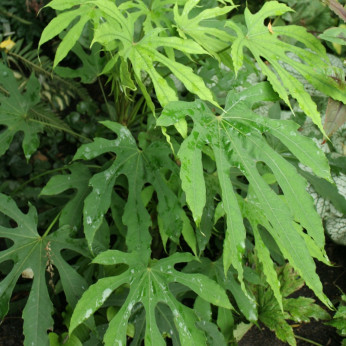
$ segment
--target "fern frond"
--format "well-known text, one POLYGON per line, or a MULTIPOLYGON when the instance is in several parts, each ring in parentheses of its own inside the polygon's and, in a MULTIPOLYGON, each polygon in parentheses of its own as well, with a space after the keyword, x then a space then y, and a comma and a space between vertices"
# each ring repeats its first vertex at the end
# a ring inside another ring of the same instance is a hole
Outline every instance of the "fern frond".
POLYGON ((28 110, 28 120, 38 123, 46 127, 57 130, 66 132, 74 136, 80 137, 85 139, 89 139, 75 132, 61 119, 47 107, 43 104, 38 104, 28 110))
POLYGON ((87 100, 89 96, 85 88, 71 80, 67 80, 58 76, 53 72, 52 67, 52 61, 46 56, 42 56, 38 58, 36 49, 30 49, 33 47, 31 45, 27 45, 22 48, 23 40, 18 40, 12 50, 8 52, 8 57, 9 61, 13 63, 21 70, 20 66, 18 66, 18 61, 36 74, 42 75, 46 77, 52 82, 62 89, 71 91, 70 96, 74 98, 76 94, 77 96, 83 100, 87 100))

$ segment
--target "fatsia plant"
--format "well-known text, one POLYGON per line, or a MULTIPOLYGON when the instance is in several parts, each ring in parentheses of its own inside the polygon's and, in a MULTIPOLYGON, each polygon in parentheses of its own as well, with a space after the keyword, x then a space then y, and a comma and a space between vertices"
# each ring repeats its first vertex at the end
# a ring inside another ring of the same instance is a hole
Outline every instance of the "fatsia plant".
MULTIPOLYGON (((37 225, 37 215, 33 205, 25 215, 10 198, 0 194, 0 233, 6 239, 4 251, 0 252, 0 262, 13 261, 13 268, 2 270, 0 305, 3 315, 7 314, 10 295, 21 273, 29 273, 33 280, 30 296, 24 311, 26 345, 47 345, 46 331, 52 327, 49 276, 54 273, 53 283, 63 286, 72 316, 63 320, 75 342, 96 344, 102 340, 108 345, 142 344, 163 346, 166 337, 175 345, 226 344, 233 341, 233 326, 243 318, 255 323, 261 314, 258 303, 261 297, 252 285, 262 284, 248 264, 253 252, 257 257, 272 305, 282 321, 288 303, 276 267, 287 261, 326 306, 331 307, 316 273, 315 259, 329 263, 324 250, 325 242, 322 223, 306 190, 307 183, 297 168, 304 167, 316 177, 332 182, 326 157, 312 140, 301 135, 298 124, 291 120, 279 120, 281 107, 291 107, 292 98, 296 99, 301 109, 323 131, 317 107, 302 83, 302 79, 334 99, 345 102, 345 81, 336 79, 333 73, 342 74, 330 65, 324 48, 319 41, 302 27, 266 25, 264 21, 292 10, 278 1, 267 1, 255 15, 246 9, 244 15, 231 17, 237 8, 232 1, 167 0, 139 1, 91 0, 53 0, 47 5, 58 14, 46 27, 41 36, 39 47, 59 36, 61 41, 57 48, 53 65, 63 76, 80 78, 83 83, 99 82, 104 103, 95 94, 95 113, 79 121, 100 120, 93 140, 78 147, 72 162, 65 162, 64 173, 52 177, 39 194, 51 203, 39 210, 43 220, 47 213, 61 209, 61 213, 43 231, 37 225), (92 264, 80 276, 66 261, 78 268, 83 256, 93 258, 92 264), (256 113, 256 108, 265 104, 275 105, 275 118, 256 113), (219 88, 209 87, 204 77, 209 67, 220 71, 210 78, 219 88), (80 337, 81 330, 91 327, 93 336, 88 340, 89 335, 80 337), (245 78, 250 71, 259 76, 253 83, 245 78), (109 111, 112 120, 105 119, 104 109, 109 111), (259 83, 261 72, 268 81, 259 83), (70 53, 76 53, 70 67, 70 53), (28 316, 33 310, 36 314, 33 320, 28 316), (49 307, 41 315, 44 303, 49 307), (79 59, 82 67, 74 66, 79 59)), ((39 102, 39 81, 31 76, 24 92, 10 70, 1 64, 0 70, 8 84, 1 81, 0 114, 2 154, 6 151, 16 132, 24 131, 23 150, 28 159, 39 146, 38 135, 44 127, 31 113, 39 102)))

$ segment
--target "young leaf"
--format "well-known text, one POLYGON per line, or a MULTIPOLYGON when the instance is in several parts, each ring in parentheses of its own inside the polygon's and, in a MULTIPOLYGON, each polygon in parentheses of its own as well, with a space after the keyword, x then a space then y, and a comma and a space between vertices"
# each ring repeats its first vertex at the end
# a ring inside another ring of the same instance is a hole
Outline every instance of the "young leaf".
MULTIPOLYGON (((259 319, 270 329, 275 332, 277 338, 292 345, 297 345, 292 327, 285 320, 290 319, 296 322, 310 322, 311 317, 317 320, 324 320, 329 318, 329 314, 321 307, 319 305, 315 304, 313 299, 304 297, 292 298, 285 298, 303 286, 303 282, 299 276, 292 269, 289 265, 286 265, 278 269, 281 286, 281 292, 283 299, 283 308, 280 308, 276 298, 273 297, 273 292, 269 289, 259 285, 255 288, 255 292, 259 306, 259 319)), ((265 280, 263 280, 263 284, 265 285, 265 280)))
POLYGON ((313 121, 320 129, 324 133, 319 113, 316 106, 311 97, 305 90, 303 84, 291 74, 286 71, 282 64, 283 63, 290 65, 310 83, 316 88, 335 99, 346 103, 345 83, 341 80, 340 84, 327 74, 330 68, 324 47, 321 44, 312 34, 307 33, 305 28, 298 26, 288 26, 272 27, 271 31, 263 24, 264 20, 269 17, 283 14, 292 10, 284 4, 281 4, 276 1, 272 1, 264 4, 260 11, 253 15, 247 8, 245 11, 245 20, 247 28, 247 32, 243 33, 239 26, 230 20, 226 25, 236 32, 238 37, 234 42, 232 46, 232 57, 235 71, 238 72, 243 63, 243 48, 248 48, 255 58, 262 71, 267 77, 274 89, 285 103, 290 106, 289 98, 289 94, 293 96, 298 102, 301 108, 313 121), (305 49, 280 40, 279 36, 292 38, 305 45, 305 49), (285 53, 292 52, 299 59, 292 59, 285 53), (262 59, 268 60, 269 66, 265 63, 262 59))
POLYGON ((296 322, 305 322, 305 323, 309 322, 312 318, 316 320, 326 320, 330 318, 329 314, 320 306, 314 303, 315 302, 312 298, 302 297, 301 296, 297 298, 288 298, 284 300, 284 309, 289 315, 289 319, 290 319, 296 322))
POLYGON ((159 303, 165 303, 172 312, 175 326, 179 334, 180 343, 184 345, 205 345, 205 338, 203 332, 196 327, 197 318, 193 311, 178 301, 169 289, 169 283, 178 282, 188 287, 207 302, 227 309, 231 307, 227 295, 221 287, 206 276, 199 274, 185 274, 174 269, 174 264, 193 261, 194 257, 186 253, 176 253, 167 258, 156 261, 151 261, 148 255, 151 253, 125 253, 115 250, 108 250, 98 255, 93 262, 105 265, 113 265, 123 263, 130 267, 120 275, 101 279, 86 291, 77 305, 71 318, 70 333, 79 325, 94 313, 117 288, 124 284, 130 284, 130 290, 125 302, 110 322, 104 338, 105 345, 125 344, 128 321, 135 305, 141 303, 145 309, 146 323, 144 340, 147 345, 166 345, 155 317, 155 309, 159 303))
MULTIPOLYGON (((69 249, 87 257, 84 240, 73 239, 70 227, 61 228, 53 233, 46 236, 41 237, 37 231, 37 213, 35 208, 30 206, 27 214, 22 213, 10 197, 0 194, 0 212, 7 216, 18 225, 14 228, 0 227, 0 236, 11 240, 15 243, 8 249, 0 252, 0 262, 9 261, 15 262, 13 268, 0 283, 0 317, 3 318, 8 312, 12 292, 20 275, 25 276, 33 280, 29 296, 23 311, 25 341, 23 345, 48 345, 47 329, 53 329, 53 305, 50 299, 46 279, 46 271, 53 278, 55 274, 55 268, 58 270, 67 301, 70 305, 74 306, 81 294, 88 287, 85 279, 70 266, 61 255, 62 249, 69 249)), ((54 285, 52 280, 49 285, 54 285)))
MULTIPOLYGON (((269 146, 262 133, 269 132, 283 142, 303 163, 312 162, 316 174, 331 179, 327 161, 323 154, 312 141, 299 135, 293 122, 264 118, 251 111, 253 103, 263 100, 274 100, 277 96, 269 89, 267 83, 259 84, 240 93, 230 92, 225 111, 221 116, 216 116, 201 102, 197 101, 193 103, 181 102, 171 103, 165 107, 157 123, 161 126, 173 125, 187 115, 193 120, 194 126, 190 134, 183 143, 182 150, 192 151, 197 158, 204 144, 210 146, 214 153, 222 195, 222 199, 227 219, 227 229, 223 256, 225 273, 231 264, 237 271, 240 282, 243 282, 243 272, 241 260, 245 245, 245 231, 242 213, 237 199, 241 197, 234 192, 230 178, 230 167, 237 167, 244 174, 253 190, 255 204, 266 222, 265 226, 270 225, 268 230, 274 238, 283 254, 299 272, 309 286, 324 303, 330 305, 329 301, 323 293, 321 283, 315 271, 315 265, 309 251, 309 245, 294 226, 294 222, 299 222, 306 227, 308 234, 315 242, 322 256, 324 243, 324 233, 321 221, 314 207, 312 199, 306 191, 306 182, 285 159, 269 146), (258 171, 257 162, 263 162, 271 169, 283 191, 287 204, 273 191, 258 171), (185 142, 195 141, 193 146, 183 146, 185 142), (308 144, 298 147, 297 143, 308 144)), ((184 162, 185 158, 178 151, 182 166, 190 162, 184 162)), ((190 196, 190 203, 201 203, 190 196)), ((191 189, 187 189, 183 187, 187 195, 191 193, 191 189)), ((195 182, 190 178, 191 187, 195 182)))

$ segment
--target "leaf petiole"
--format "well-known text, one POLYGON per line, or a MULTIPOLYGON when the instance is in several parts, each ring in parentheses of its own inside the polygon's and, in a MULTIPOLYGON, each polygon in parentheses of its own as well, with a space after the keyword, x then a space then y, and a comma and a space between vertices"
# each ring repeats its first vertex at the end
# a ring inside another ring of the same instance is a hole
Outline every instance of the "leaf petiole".
MULTIPOLYGON (((46 175, 57 172, 65 170, 69 169, 67 168, 69 167, 65 165, 65 166, 50 170, 46 171, 35 176, 31 178, 23 183, 15 190, 14 190, 10 196, 14 196, 17 192, 24 188, 25 186, 34 181, 46 175)), ((101 167, 97 165, 85 165, 89 168, 91 168, 100 169, 101 167)))
POLYGON ((42 236, 41 238, 43 239, 48 235, 50 231, 53 227, 59 218, 62 212, 62 209, 56 216, 49 226, 48 227, 45 232, 42 236))

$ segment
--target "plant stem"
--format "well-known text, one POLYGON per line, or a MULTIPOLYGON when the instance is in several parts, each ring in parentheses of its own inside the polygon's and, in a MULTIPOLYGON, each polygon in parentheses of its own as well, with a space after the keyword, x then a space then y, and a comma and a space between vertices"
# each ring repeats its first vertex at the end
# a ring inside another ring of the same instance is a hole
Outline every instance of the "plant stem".
MULTIPOLYGON (((66 127, 64 127, 51 123, 38 120, 33 118, 28 118, 29 121, 38 123, 44 126, 54 128, 58 130, 63 131, 70 134, 75 137, 83 139, 89 142, 93 142, 92 141, 91 139, 76 132, 66 127)), ((41 113, 38 113, 35 109, 31 108, 30 111, 35 114, 39 114, 42 118, 50 119, 49 117, 45 116, 41 113)))
MULTIPOLYGON (((12 192, 10 196, 13 196, 24 187, 31 182, 42 177, 43 176, 53 173, 65 170, 69 168, 69 166, 65 165, 65 166, 58 168, 46 171, 33 177, 26 181, 22 184, 15 190, 12 192)), ((100 167, 101 166, 93 165, 85 165, 89 168, 94 168, 99 169, 100 167)))
POLYGON ((49 226, 48 227, 45 232, 42 236, 41 238, 44 239, 48 234, 57 221, 62 212, 62 209, 56 216, 49 226))
POLYGON ((32 25, 32 22, 26 20, 21 18, 21 17, 18 16, 13 14, 13 13, 6 11, 6 9, 5 8, 1 6, 0 9, 0 13, 1 13, 6 16, 14 19, 17 20, 22 23, 26 25, 32 25))
POLYGON ((312 340, 299 336, 295 334, 295 336, 294 334, 295 338, 309 343, 313 345, 319 346, 323 346, 323 345, 316 342, 312 340))
POLYGON ((97 78, 100 88, 102 94, 108 111, 110 119, 113 120, 112 115, 109 104, 107 100, 107 98, 105 94, 104 89, 99 77, 97 77, 97 78))
POLYGON ((16 189, 11 193, 11 197, 13 196, 24 187, 31 182, 36 180, 43 176, 56 172, 58 172, 67 169, 67 166, 63 166, 63 167, 58 168, 46 171, 31 178, 23 183, 16 189))

